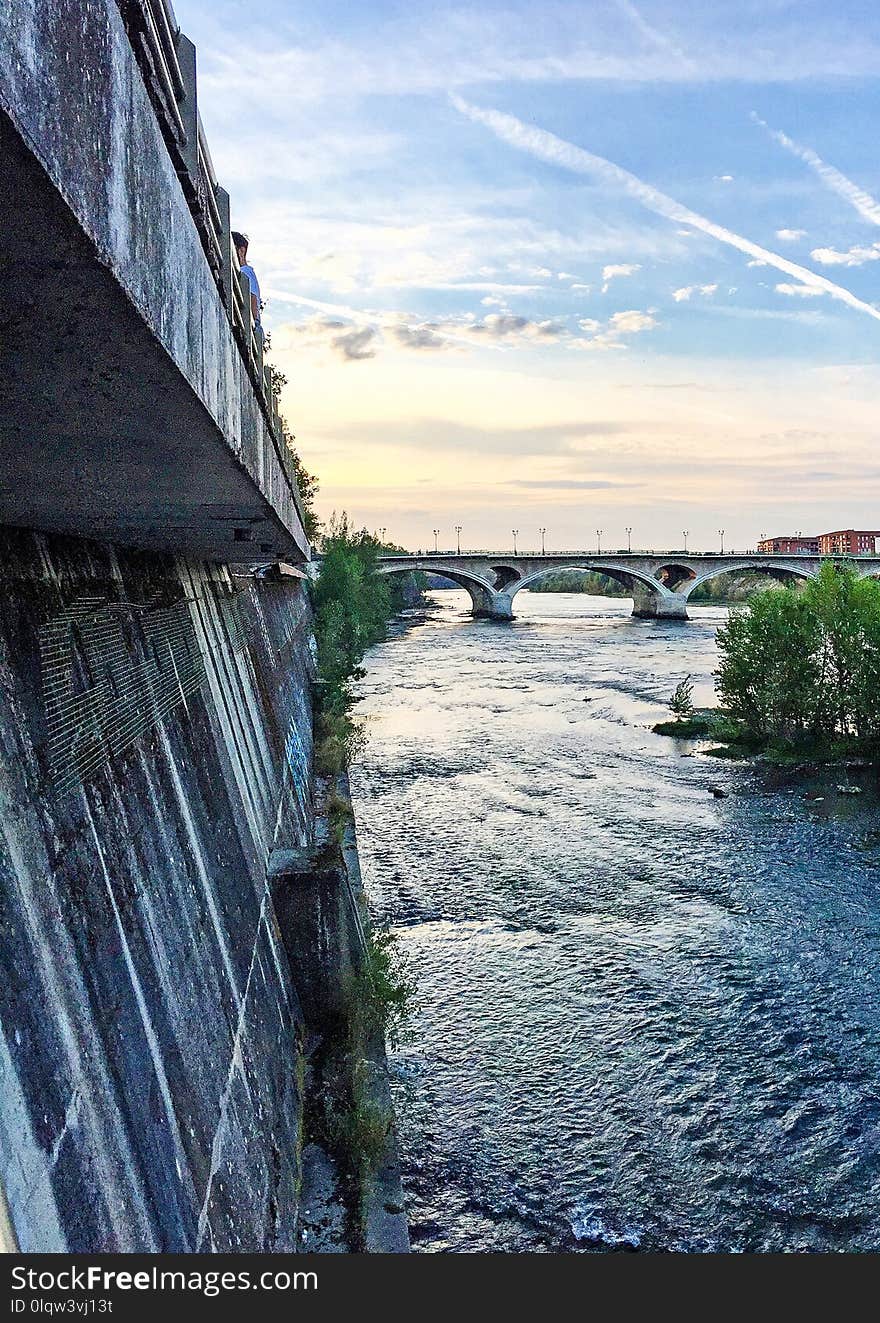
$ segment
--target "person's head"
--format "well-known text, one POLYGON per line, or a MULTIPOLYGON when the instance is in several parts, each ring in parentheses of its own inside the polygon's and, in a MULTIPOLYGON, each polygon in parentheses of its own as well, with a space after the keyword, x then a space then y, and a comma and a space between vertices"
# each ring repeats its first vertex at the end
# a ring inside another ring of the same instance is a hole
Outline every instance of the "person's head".
POLYGON ((237 231, 232 231, 231 235, 238 257, 239 263, 243 265, 247 261, 248 240, 247 236, 237 231))

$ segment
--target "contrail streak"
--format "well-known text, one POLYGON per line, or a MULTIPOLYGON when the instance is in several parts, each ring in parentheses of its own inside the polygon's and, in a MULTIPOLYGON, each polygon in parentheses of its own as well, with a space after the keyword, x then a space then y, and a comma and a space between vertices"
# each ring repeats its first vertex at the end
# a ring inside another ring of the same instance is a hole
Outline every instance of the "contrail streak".
POLYGON ((807 164, 819 176, 829 189, 847 201, 869 223, 880 226, 880 203, 862 188, 835 167, 827 163, 813 150, 794 141, 780 130, 774 129, 753 112, 751 118, 768 132, 771 137, 789 152, 807 164))
POLYGON ((633 3, 629 0, 612 0, 617 8, 625 15, 641 34, 657 48, 675 57, 681 65, 691 70, 696 68, 694 62, 678 47, 668 38, 648 23, 633 3))
POLYGON ((823 276, 799 265, 696 213, 619 166, 536 127, 527 125, 510 114, 476 107, 453 93, 450 101, 460 113, 491 130, 502 141, 541 160, 579 174, 599 179, 615 186, 653 212, 681 225, 686 225, 784 273, 880 321, 880 310, 823 276))

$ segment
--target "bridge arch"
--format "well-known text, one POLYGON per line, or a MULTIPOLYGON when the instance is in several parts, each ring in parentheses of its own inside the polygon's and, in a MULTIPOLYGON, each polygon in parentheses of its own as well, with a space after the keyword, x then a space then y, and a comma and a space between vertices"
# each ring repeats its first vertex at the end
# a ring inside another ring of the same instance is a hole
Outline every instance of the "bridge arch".
POLYGON ((648 567, 636 567, 629 562, 623 564, 597 557, 585 557, 581 562, 560 567, 555 566, 542 567, 538 570, 524 576, 507 591, 507 597, 510 602, 520 590, 547 574, 556 572, 561 568, 598 573, 619 582, 633 595, 633 616, 650 619, 687 620, 686 599, 660 582, 648 567))
POLYGON ((504 564, 496 564, 490 566, 491 571, 494 576, 495 580, 494 586, 496 590, 504 591, 516 583, 520 576, 520 572, 511 566, 504 564))
POLYGON ((794 562, 785 564, 774 563, 770 564, 760 558, 752 559, 744 558, 741 562, 731 565, 714 566, 695 576, 686 586, 683 593, 686 599, 690 597, 696 588, 724 575, 733 575, 745 573, 760 573, 778 581, 800 580, 809 581, 816 577, 815 572, 794 562))
POLYGON ((601 574, 632 590, 638 585, 658 597, 669 594, 669 590, 661 583, 648 574, 628 567, 626 568, 585 559, 583 563, 574 565, 544 567, 523 577, 511 585, 509 591, 511 599, 524 588, 548 575, 571 571, 586 573, 591 572, 601 574))
POLYGON ((491 616, 495 614, 494 603, 497 589, 488 580, 479 575, 456 569, 431 563, 425 564, 415 561, 397 565, 392 563, 378 564, 379 572, 384 574, 423 573, 446 579, 467 591, 471 599, 473 614, 480 616, 491 616))
POLYGON ((657 570, 654 577, 672 592, 681 592, 684 586, 690 583, 697 578, 697 573, 691 566, 673 561, 660 566, 657 570))

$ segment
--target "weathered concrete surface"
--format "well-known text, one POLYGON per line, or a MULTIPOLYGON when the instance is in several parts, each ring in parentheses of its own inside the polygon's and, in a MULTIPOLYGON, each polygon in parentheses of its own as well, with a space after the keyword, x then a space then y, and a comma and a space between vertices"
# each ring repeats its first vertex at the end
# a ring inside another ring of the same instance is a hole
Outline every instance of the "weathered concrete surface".
MULTIPOLYGON (((381 1031, 371 1031, 363 1043, 351 1034, 353 979, 362 971, 367 942, 364 924, 368 923, 354 820, 350 817, 339 845, 329 835, 326 817, 316 825, 316 851, 312 858, 279 849, 272 857, 275 903, 283 939, 295 971, 296 982, 307 1028, 321 1040, 312 1053, 320 1079, 312 1081, 318 1095, 328 1089, 328 1073, 335 1078, 330 1090, 338 1093, 340 1078, 347 1078, 346 1088, 356 1087, 360 1102, 388 1118, 388 1130, 373 1170, 362 1174, 357 1218, 363 1249, 369 1253, 409 1253, 410 1245, 385 1047, 381 1031)), ((313 1205, 307 1230, 313 1240, 318 1235, 318 1249, 333 1249, 339 1191, 335 1165, 321 1149, 316 1178, 310 1182, 309 1193, 313 1205)), ((335 794, 350 806, 350 786, 344 773, 335 786, 335 794)), ((326 1098, 314 1097, 315 1106, 326 1111, 326 1098)))
MULTIPOLYGON (((646 618, 687 619, 687 601, 694 589, 719 575, 736 571, 760 572, 777 579, 816 577, 823 559, 819 557, 760 554, 707 554, 622 552, 604 555, 585 551, 553 555, 515 555, 507 552, 489 553, 391 555, 380 558, 380 570, 390 574, 418 571, 445 577, 466 589, 471 597, 474 615, 503 621, 513 619, 513 602, 516 594, 548 573, 564 569, 591 571, 607 575, 632 590, 634 601, 633 615, 646 618)), ((862 557, 850 562, 863 577, 880 576, 880 557, 862 557)))
POLYGON ((232 332, 114 0, 6 0, 0 38, 0 522, 245 563, 308 555, 296 499, 232 332))
POLYGON ((632 588, 633 594, 633 616, 638 618, 688 620, 687 598, 684 594, 672 592, 661 595, 635 581, 632 588))
POLYGON ((0 534, 4 581, 0 609, 0 956, 0 1176, 15 1233, 23 1251, 286 1250, 296 1248, 300 1129, 300 1011, 266 879, 271 848, 303 849, 310 832, 310 619, 301 581, 262 582, 192 561, 7 529, 0 534))

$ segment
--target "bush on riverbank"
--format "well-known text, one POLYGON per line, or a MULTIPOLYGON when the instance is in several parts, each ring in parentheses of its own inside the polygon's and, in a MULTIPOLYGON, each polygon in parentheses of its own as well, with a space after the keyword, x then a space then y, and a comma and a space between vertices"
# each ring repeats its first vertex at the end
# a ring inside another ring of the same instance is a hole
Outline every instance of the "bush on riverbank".
POLYGON ((360 665, 367 648, 385 638, 389 619, 420 586, 402 575, 390 578, 379 571, 378 555, 388 548, 364 530, 355 531, 345 514, 332 519, 321 541, 322 569, 312 588, 317 664, 314 765, 321 787, 319 796, 326 828, 317 863, 345 878, 358 916, 357 929, 363 940, 351 954, 352 969, 346 976, 342 1000, 313 1053, 308 1112, 310 1139, 333 1158, 348 1213, 348 1247, 363 1250, 368 1238, 369 1209, 382 1197, 381 1169, 396 1165, 393 1118, 386 1077, 385 1044, 396 1047, 410 1006, 413 984, 393 934, 372 926, 365 893, 352 891, 346 849, 353 818, 345 771, 365 740, 362 725, 353 719, 350 682, 363 674, 360 665))
POLYGON ((699 708, 695 710, 692 716, 658 723, 651 727, 654 733, 681 739, 711 739, 721 743, 738 745, 753 751, 763 745, 765 738, 755 736, 749 732, 738 722, 734 720, 722 709, 699 708))
POLYGON ((852 567, 825 562, 818 576, 801 593, 770 591, 755 594, 744 607, 735 609, 716 635, 721 656, 716 676, 717 692, 728 714, 751 735, 781 746, 820 748, 866 746, 880 749, 880 581, 858 578, 852 567))

